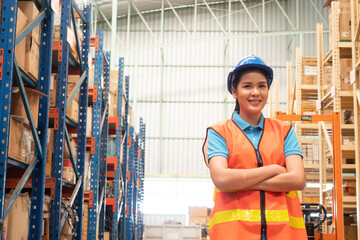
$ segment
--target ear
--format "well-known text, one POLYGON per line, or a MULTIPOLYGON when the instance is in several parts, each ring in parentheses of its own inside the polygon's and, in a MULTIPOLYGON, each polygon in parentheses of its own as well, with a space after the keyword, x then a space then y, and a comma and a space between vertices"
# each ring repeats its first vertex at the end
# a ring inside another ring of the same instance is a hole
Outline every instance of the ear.
POLYGON ((238 98, 238 94, 236 89, 232 87, 231 89, 233 98, 236 99, 238 98))

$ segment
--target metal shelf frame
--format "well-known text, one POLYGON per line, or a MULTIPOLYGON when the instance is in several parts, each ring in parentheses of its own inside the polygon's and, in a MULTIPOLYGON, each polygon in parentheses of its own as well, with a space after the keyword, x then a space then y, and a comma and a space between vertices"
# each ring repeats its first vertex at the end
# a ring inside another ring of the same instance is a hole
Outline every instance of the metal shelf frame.
POLYGON ((358 13, 360 9, 360 5, 357 1, 351 0, 351 7, 352 35, 352 49, 353 79, 353 95, 354 109, 353 107, 354 115, 354 121, 355 143, 355 154, 356 176, 356 183, 357 187, 356 192, 357 192, 356 197, 357 223, 357 239, 360 239, 360 223, 359 225, 360 217, 360 197, 359 193, 360 189, 359 185, 360 181, 360 135, 359 130, 360 132, 360 79, 359 72, 360 54, 359 50, 360 36, 360 17, 358 13))
POLYGON ((104 85, 102 96, 102 119, 100 127, 101 131, 100 147, 99 180, 99 193, 101 193, 99 201, 98 200, 100 212, 98 212, 99 216, 99 232, 98 236, 100 240, 104 238, 105 225, 106 203, 106 191, 107 169, 107 155, 108 133, 108 127, 109 117, 108 111, 109 105, 108 101, 109 97, 110 73, 110 52, 107 52, 104 57, 103 69, 104 85))
MULTIPOLYGON (((117 114, 116 116, 120 119, 117 121, 116 136, 116 152, 117 154, 116 159, 117 163, 117 167, 115 171, 114 184, 114 189, 115 205, 113 210, 112 225, 111 240, 115 240, 119 239, 119 222, 121 206, 120 205, 122 202, 122 196, 120 199, 120 188, 124 190, 124 175, 122 175, 121 164, 121 149, 122 145, 121 141, 122 131, 122 123, 121 118, 122 120, 123 89, 124 67, 124 58, 119 58, 118 84, 117 107, 117 114)), ((125 128, 124 135, 124 139, 128 135, 125 128)), ((129 104, 128 100, 124 104, 129 104)))
POLYGON ((15 46, 31 32, 37 25, 41 24, 41 29, 39 69, 38 90, 46 95, 49 95, 50 85, 53 20, 53 12, 49 0, 44 0, 41 6, 36 6, 42 10, 35 19, 32 19, 25 29, 20 32, 18 37, 16 37, 16 31, 18 1, 4 1, 1 9, 2 13, 0 51, 0 90, 2 98, 0 102, 1 128, 0 165, 0 229, 2 238, 2 225, 5 218, 20 192, 32 173, 33 176, 31 198, 31 202, 29 235, 29 239, 41 239, 42 227, 43 203, 45 188, 45 172, 47 141, 47 126, 49 114, 48 108, 49 104, 49 98, 45 97, 40 97, 38 119, 38 126, 35 125, 24 86, 24 81, 33 88, 36 85, 33 79, 19 69, 14 53, 15 46), (21 96, 30 125, 32 135, 35 141, 35 156, 29 165, 25 166, 26 170, 17 185, 13 193, 8 207, 4 210, 4 199, 5 195, 7 171, 8 161, 9 131, 11 108, 11 103, 13 80, 14 77, 19 87, 21 96), (43 62, 50 64, 40 64, 43 62))
MULTIPOLYGON (((125 133, 129 133, 125 136, 124 134, 123 147, 123 157, 122 161, 121 168, 123 179, 123 198, 121 211, 120 218, 120 239, 129 239, 127 237, 128 220, 129 216, 128 197, 127 193, 129 178, 128 173, 128 169, 129 151, 128 147, 129 141, 131 145, 131 139, 130 139, 128 119, 129 109, 129 104, 125 104, 124 129, 125 133)), ((125 98, 128 103, 129 97, 129 76, 125 76, 125 98)))
MULTIPOLYGON (((75 239, 81 239, 83 204, 85 162, 86 140, 85 131, 86 133, 86 116, 88 101, 88 73, 89 68, 88 57, 90 46, 90 31, 91 9, 90 5, 85 5, 82 12, 73 0, 62 0, 61 5, 61 17, 60 40, 61 44, 62 58, 58 63, 58 78, 56 86, 56 107, 58 114, 58 126, 54 131, 54 151, 52 161, 52 182, 50 207, 51 211, 50 216, 50 239, 60 239, 60 233, 63 226, 68 215, 68 211, 74 203, 79 220, 76 231, 75 239), (79 120, 75 127, 77 127, 78 139, 76 157, 71 148, 69 134, 67 128, 68 122, 66 116, 66 109, 75 94, 71 96, 67 96, 67 83, 70 64, 73 62, 70 56, 70 46, 67 40, 68 31, 72 20, 75 33, 75 37, 77 45, 77 51, 80 61, 80 65, 74 67, 80 67, 80 80, 75 88, 74 92, 79 91, 79 120), (62 214, 61 209, 63 178, 63 159, 65 140, 68 146, 77 182, 72 193, 68 209, 62 214), (83 21, 83 29, 84 39, 80 48, 80 42, 78 38, 75 17, 75 10, 83 21)), ((38 229, 33 230, 38 232, 38 229)))
POLYGON ((97 31, 95 39, 97 45, 95 49, 94 89, 93 92, 97 92, 96 97, 93 101, 92 130, 92 142, 94 142, 94 149, 91 153, 91 158, 90 162, 91 170, 90 188, 89 195, 89 209, 88 228, 87 239, 104 239, 106 204, 106 196, 107 164, 107 148, 109 124, 108 110, 109 106, 108 99, 109 101, 110 67, 110 52, 105 53, 103 50, 103 31, 97 31), (102 76, 104 81, 102 86, 102 76))

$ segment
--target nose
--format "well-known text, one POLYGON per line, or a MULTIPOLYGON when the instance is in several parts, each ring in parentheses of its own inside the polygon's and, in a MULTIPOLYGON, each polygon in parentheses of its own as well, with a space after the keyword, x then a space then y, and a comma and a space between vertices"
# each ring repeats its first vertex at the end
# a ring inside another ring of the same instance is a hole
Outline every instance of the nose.
POLYGON ((260 93, 258 88, 256 87, 254 87, 252 92, 250 93, 253 95, 259 95, 260 93))

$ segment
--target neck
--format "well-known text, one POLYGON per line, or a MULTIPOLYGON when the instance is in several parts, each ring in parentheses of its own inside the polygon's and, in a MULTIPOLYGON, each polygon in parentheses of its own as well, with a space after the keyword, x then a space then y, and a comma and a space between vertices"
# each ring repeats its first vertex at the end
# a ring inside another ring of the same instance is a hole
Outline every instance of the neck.
POLYGON ((240 111, 240 113, 239 114, 242 119, 248 123, 253 126, 257 126, 259 124, 261 116, 261 112, 257 114, 248 114, 243 112, 245 111, 240 111))

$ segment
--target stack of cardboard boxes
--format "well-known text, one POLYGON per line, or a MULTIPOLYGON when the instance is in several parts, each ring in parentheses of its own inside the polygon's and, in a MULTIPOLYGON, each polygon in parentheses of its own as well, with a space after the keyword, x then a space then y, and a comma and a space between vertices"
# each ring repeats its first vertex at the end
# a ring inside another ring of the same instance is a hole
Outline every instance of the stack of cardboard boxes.
MULTIPOLYGON (((351 41, 351 19, 350 4, 350 0, 341 0, 340 3, 340 10, 337 14, 339 15, 339 38, 341 42, 351 41)), ((332 42, 333 40, 331 36, 333 31, 332 26, 333 19, 332 18, 332 9, 330 6, 329 10, 329 39, 329 45, 332 46, 332 42)), ((327 1, 327 3, 323 6, 329 6, 331 1, 327 1)))
MULTIPOLYGON (((18 196, 15 201, 10 211, 5 219, 3 227, 4 233, 4 239, 10 239, 8 240, 15 239, 28 239, 29 226, 30 214, 30 198, 28 193, 23 193, 18 196)), ((5 199, 5 209, 6 209, 11 199, 11 194, 6 194, 5 199)))
POLYGON ((319 188, 315 188, 305 187, 302 191, 302 202, 305 203, 319 203, 320 201, 320 190, 319 188))
POLYGON ((190 207, 189 210, 189 225, 198 224, 207 224, 209 223, 210 211, 212 210, 206 207, 190 207))
MULTIPOLYGON (((70 28, 67 29, 67 42, 69 43, 70 47, 70 54, 78 63, 79 61, 79 56, 77 50, 77 44, 74 29, 73 22, 71 19, 71 24, 70 28)), ((54 18, 53 40, 55 42, 59 41, 60 40, 61 20, 61 14, 60 16, 61 8, 58 13, 55 13, 54 18)), ((76 30, 80 46, 84 37, 82 32, 78 27, 76 30)), ((53 65, 57 65, 58 61, 58 51, 54 51, 53 54, 52 63, 53 65)))
POLYGON ((303 160, 304 164, 319 164, 319 143, 315 141, 316 142, 310 143, 301 143, 301 151, 303 155, 303 160))
MULTIPOLYGON (((37 25, 17 46, 15 50, 15 55, 19 66, 29 74, 34 80, 38 80, 39 62, 40 36, 40 25, 37 25)), ((17 34, 31 21, 39 14, 39 12, 33 1, 19 1, 18 6, 20 11, 18 11, 18 20, 17 25, 18 29, 17 34)))

